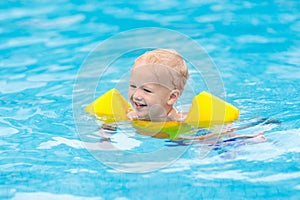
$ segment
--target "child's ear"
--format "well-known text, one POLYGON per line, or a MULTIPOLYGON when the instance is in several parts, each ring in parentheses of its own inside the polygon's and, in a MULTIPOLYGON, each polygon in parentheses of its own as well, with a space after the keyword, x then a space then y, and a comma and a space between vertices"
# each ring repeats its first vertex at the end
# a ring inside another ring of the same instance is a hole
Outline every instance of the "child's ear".
POLYGON ((180 91, 176 89, 174 91, 173 89, 170 93, 169 98, 167 102, 168 105, 173 105, 178 99, 180 95, 180 91))

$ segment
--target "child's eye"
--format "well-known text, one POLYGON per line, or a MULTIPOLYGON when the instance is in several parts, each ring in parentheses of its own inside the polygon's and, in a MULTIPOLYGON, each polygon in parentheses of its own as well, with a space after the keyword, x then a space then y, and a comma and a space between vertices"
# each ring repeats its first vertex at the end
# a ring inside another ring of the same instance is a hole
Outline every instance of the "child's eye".
POLYGON ((146 88, 143 88, 144 91, 148 93, 152 93, 152 91, 146 88))
POLYGON ((131 84, 130 87, 132 88, 136 88, 136 85, 131 84))

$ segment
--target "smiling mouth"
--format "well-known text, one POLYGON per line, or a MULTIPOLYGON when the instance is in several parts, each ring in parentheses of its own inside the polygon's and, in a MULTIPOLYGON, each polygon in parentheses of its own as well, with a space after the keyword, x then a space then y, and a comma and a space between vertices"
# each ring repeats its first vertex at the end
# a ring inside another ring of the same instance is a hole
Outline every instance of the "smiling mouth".
POLYGON ((141 109, 147 106, 147 104, 137 103, 139 102, 134 102, 134 105, 137 110, 141 109))

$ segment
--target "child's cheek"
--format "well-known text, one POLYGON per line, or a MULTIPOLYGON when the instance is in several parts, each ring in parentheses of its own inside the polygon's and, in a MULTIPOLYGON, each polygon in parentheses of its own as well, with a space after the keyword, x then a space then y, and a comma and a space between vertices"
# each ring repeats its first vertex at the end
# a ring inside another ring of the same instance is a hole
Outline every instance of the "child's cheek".
POLYGON ((128 97, 130 100, 133 94, 133 90, 131 89, 129 89, 128 93, 128 97))

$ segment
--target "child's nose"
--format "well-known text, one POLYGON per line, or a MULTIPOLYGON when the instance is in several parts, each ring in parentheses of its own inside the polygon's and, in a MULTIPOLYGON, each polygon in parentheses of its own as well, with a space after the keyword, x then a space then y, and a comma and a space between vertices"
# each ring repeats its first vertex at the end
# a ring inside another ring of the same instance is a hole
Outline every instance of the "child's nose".
POLYGON ((133 94, 133 98, 136 100, 141 100, 142 99, 141 94, 141 89, 138 88, 138 90, 137 88, 133 94))

